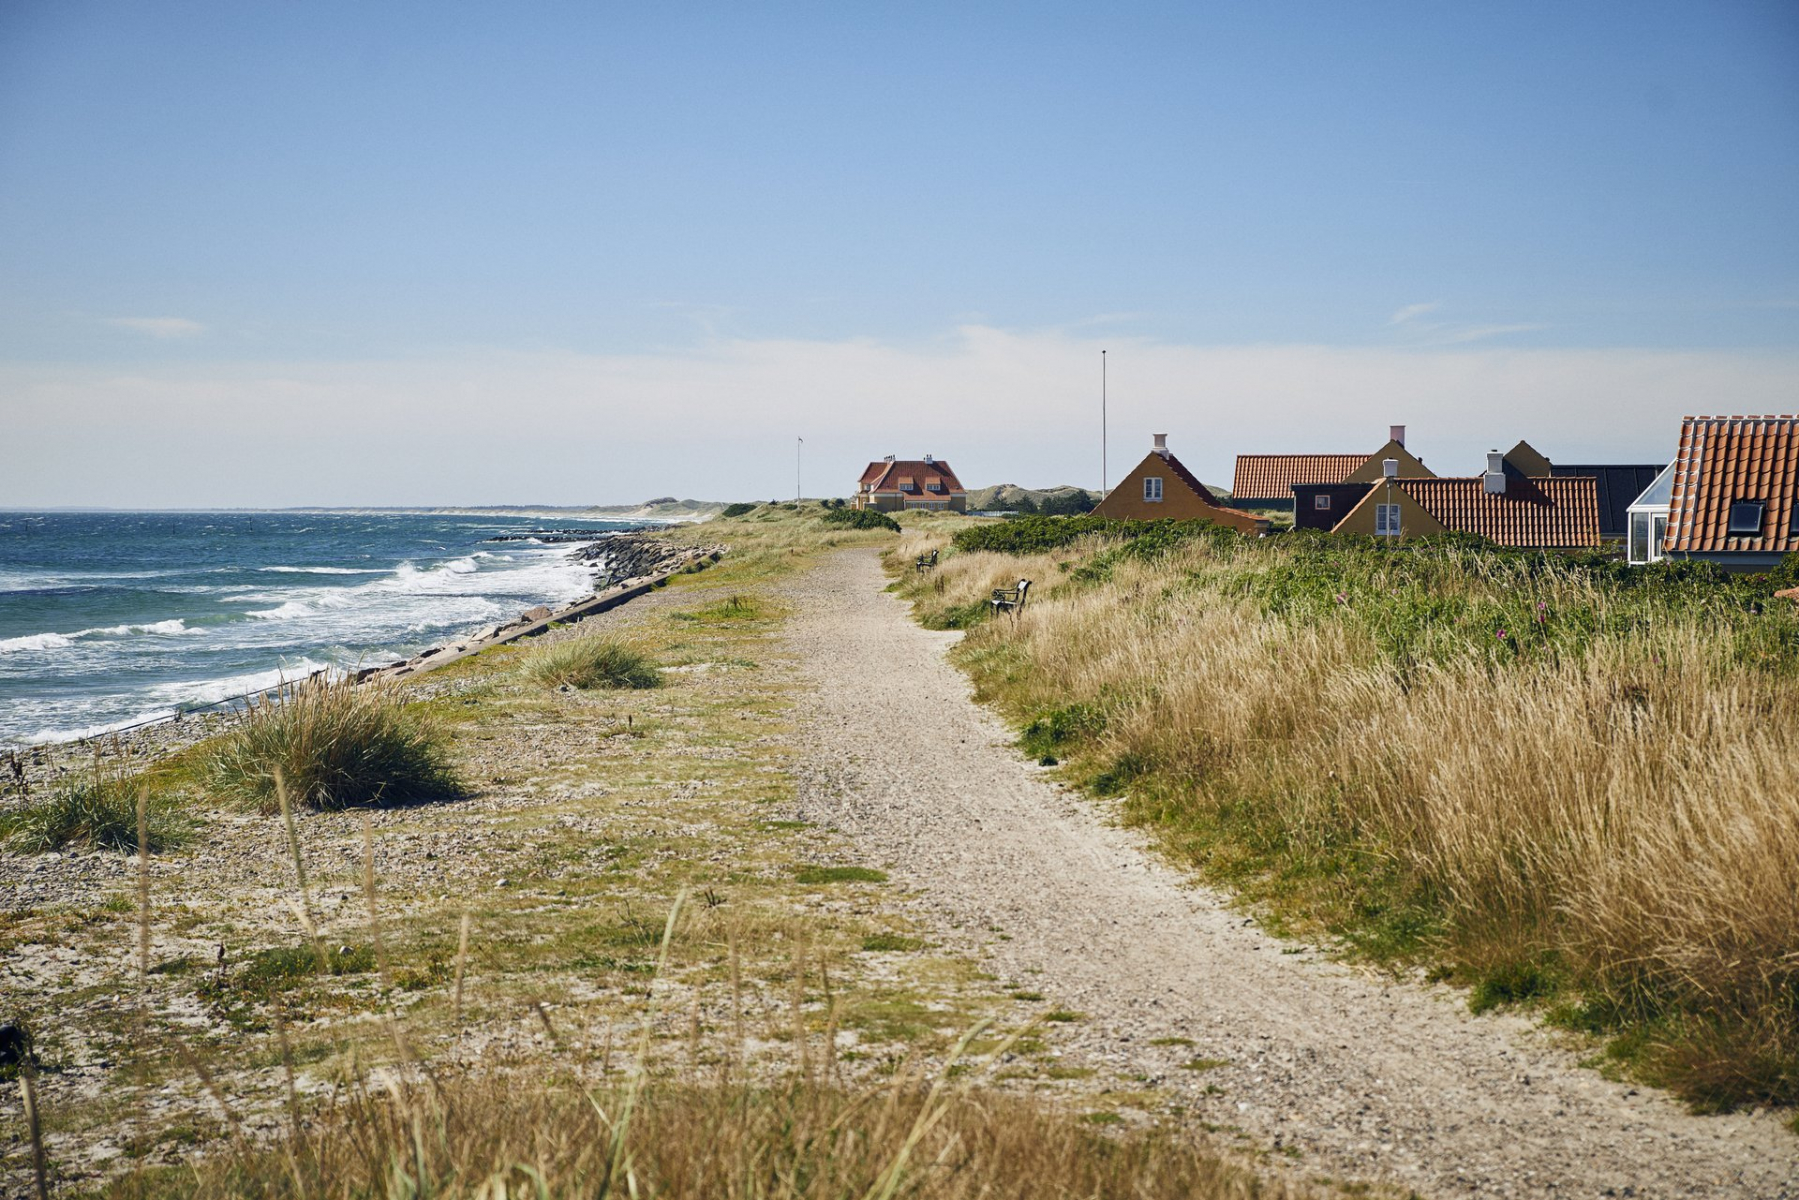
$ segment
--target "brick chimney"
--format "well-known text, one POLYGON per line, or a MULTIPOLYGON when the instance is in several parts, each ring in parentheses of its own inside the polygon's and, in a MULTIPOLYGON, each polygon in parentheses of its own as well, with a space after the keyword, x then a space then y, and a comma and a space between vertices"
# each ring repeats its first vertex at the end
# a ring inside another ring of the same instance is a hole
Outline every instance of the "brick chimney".
POLYGON ((1167 445, 1167 433, 1157 433, 1153 435, 1154 437, 1154 453, 1165 459, 1169 457, 1169 451, 1167 445))

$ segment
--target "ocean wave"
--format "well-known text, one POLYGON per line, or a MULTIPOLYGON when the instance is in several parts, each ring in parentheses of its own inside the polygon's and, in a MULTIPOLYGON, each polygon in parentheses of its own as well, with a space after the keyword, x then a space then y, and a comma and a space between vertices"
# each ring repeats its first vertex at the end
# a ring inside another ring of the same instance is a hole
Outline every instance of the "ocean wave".
POLYGON ((330 664, 302 656, 274 669, 212 679, 161 684, 146 689, 145 695, 168 706, 209 704, 274 689, 285 683, 297 682, 316 672, 331 669, 330 664))
POLYGON ((325 566, 298 566, 276 565, 256 568, 259 572, 331 575, 353 575, 382 574, 386 573, 384 568, 348 568, 325 566))
POLYGON ((0 640, 0 654, 34 650, 62 649, 73 645, 76 639, 126 636, 137 634, 174 635, 204 632, 188 628, 182 618, 144 624, 125 624, 87 629, 67 634, 49 632, 0 640))
POLYGON ((74 644, 71 636, 54 633, 42 633, 4 639, 0 639, 0 654, 26 651, 64 648, 74 644))

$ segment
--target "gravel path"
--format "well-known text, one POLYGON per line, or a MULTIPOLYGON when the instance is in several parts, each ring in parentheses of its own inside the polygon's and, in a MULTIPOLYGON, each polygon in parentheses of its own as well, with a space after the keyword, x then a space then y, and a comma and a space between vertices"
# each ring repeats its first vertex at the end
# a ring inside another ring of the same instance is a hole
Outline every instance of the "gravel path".
POLYGON ((1799 1197, 1799 1140, 1770 1112, 1698 1118, 1658 1092, 1607 1081, 1521 1017, 1469 1015, 1461 993, 1380 979, 1265 934, 1152 854, 1140 837, 1107 822, 1099 807, 1058 786, 1016 753, 1005 725, 971 701, 968 683, 943 657, 957 635, 923 631, 892 594, 872 553, 839 552, 793 584, 792 646, 815 689, 802 708, 801 807, 807 818, 842 829, 921 894, 921 911, 948 939, 980 946, 994 970, 1084 1014, 1075 1045, 1096 1065, 1142 1076, 1179 1094, 1195 1115, 1293 1155, 1304 1174, 1382 1181, 1436 1196, 1660 1196, 1799 1197))

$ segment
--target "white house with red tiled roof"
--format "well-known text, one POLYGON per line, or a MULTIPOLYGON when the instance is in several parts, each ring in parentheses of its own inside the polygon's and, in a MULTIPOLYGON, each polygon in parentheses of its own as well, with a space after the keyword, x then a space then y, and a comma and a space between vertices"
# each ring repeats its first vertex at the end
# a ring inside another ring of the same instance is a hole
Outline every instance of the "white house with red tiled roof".
POLYGON ((886 511, 918 510, 967 512, 967 493, 947 463, 927 454, 921 460, 897 460, 893 455, 869 464, 860 477, 853 503, 853 508, 886 511))

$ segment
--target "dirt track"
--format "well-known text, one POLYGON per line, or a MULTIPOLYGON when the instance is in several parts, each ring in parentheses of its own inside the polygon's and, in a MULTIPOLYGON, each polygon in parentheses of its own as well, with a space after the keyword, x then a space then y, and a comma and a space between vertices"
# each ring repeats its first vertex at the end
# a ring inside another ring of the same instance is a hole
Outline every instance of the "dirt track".
POLYGON ((1296 1156, 1302 1174, 1393 1183, 1432 1196, 1664 1196, 1799 1197, 1799 1140, 1768 1113, 1695 1118, 1662 1094, 1607 1081, 1520 1017, 1469 1015, 1460 993, 1385 981, 1268 936, 1153 855, 1138 836, 1108 823, 1099 807, 1060 788, 1018 755, 1003 724, 971 701, 967 682, 942 656, 956 636, 924 631, 911 621, 869 551, 841 552, 793 584, 792 646, 816 688, 799 715, 806 746, 799 796, 806 816, 846 832, 921 894, 920 913, 952 941, 981 947, 995 971, 1085 1015, 1076 1041, 1091 1061, 1177 1091, 1195 1114, 1296 1156), (1195 1058, 1226 1061, 1210 1070, 1182 1069, 1195 1058))

